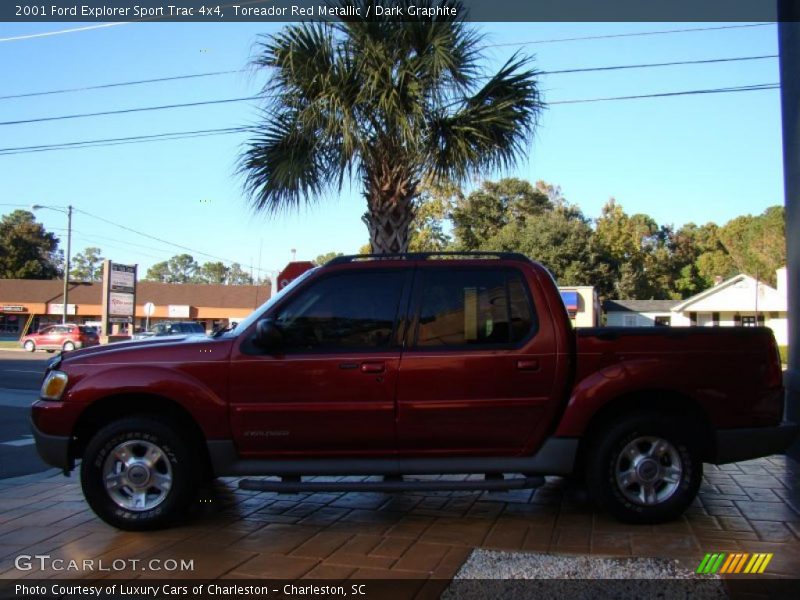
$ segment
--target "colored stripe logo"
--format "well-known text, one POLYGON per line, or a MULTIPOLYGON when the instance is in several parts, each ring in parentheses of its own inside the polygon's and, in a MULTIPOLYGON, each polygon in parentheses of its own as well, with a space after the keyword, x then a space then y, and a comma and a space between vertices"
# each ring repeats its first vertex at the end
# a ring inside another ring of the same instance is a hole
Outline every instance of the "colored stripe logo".
POLYGON ((729 554, 723 553, 707 553, 698 566, 696 573, 701 574, 759 574, 763 573, 774 555, 773 553, 733 553, 729 554))

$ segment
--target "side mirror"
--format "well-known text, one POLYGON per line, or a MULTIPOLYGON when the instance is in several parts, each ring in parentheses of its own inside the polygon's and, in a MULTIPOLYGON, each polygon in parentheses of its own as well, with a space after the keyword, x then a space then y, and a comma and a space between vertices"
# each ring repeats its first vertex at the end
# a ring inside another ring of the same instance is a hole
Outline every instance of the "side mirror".
POLYGON ((254 344, 260 348, 267 351, 274 351, 280 348, 283 344, 283 337, 282 333, 273 320, 268 318, 259 320, 256 327, 256 334, 254 340, 254 344))

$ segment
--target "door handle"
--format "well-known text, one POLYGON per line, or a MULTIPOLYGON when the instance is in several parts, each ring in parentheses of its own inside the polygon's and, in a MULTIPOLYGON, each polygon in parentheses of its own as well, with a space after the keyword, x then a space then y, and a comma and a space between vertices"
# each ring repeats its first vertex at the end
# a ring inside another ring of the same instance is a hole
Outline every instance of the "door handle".
POLYGON ((361 364, 361 372, 370 374, 379 373, 383 373, 385 370, 385 364, 382 362, 365 362, 361 364))
POLYGON ((539 361, 536 359, 527 359, 523 360, 517 360, 517 369, 523 371, 537 371, 539 368, 539 361))

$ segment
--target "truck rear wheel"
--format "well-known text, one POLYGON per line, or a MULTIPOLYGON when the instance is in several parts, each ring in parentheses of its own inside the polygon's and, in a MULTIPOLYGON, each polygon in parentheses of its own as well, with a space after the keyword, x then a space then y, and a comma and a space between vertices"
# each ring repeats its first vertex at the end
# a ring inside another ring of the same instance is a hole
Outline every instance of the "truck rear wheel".
POLYGON ((91 508, 104 521, 120 529, 135 531, 155 529, 168 526, 184 514, 197 491, 201 466, 177 427, 151 416, 137 416, 120 419, 99 430, 88 442, 81 465, 81 483, 84 494, 91 508))
POLYGON ((702 479, 702 464, 696 436, 691 424, 677 418, 653 413, 636 413, 621 418, 598 435, 589 449, 586 462, 586 477, 588 490, 596 503, 621 521, 632 523, 651 524, 672 520, 680 516, 695 498, 702 479))

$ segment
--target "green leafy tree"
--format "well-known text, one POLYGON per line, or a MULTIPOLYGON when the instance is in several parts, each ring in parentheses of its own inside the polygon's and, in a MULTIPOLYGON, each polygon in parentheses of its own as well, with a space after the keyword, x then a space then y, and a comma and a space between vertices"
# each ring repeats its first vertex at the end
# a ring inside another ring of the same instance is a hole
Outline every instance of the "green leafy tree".
POLYGON ((761 215, 755 216, 747 215, 738 217, 725 224, 719 231, 719 237, 737 269, 775 285, 775 270, 786 264, 785 221, 783 206, 774 206, 765 210, 761 215))
POLYGON ((104 258, 101 253, 101 249, 96 247, 87 247, 84 251, 74 256, 71 261, 71 267, 70 277, 77 281, 100 281, 102 278, 102 265, 104 258))
POLYGON ((33 213, 23 210, 16 210, 0 218, 0 278, 39 279, 50 279, 56 277, 58 272, 53 260, 59 240, 55 235, 46 231, 42 224, 36 222, 33 213))
POLYGON ((155 264, 148 269, 145 279, 155 281, 159 281, 165 283, 193 283, 198 281, 198 274, 199 266, 192 256, 184 253, 185 254, 176 255, 165 261, 155 264))
POLYGON ((336 257, 343 256, 344 254, 340 252, 331 251, 327 253, 319 255, 312 261, 315 265, 320 266, 325 264, 336 257))
POLYGON ((199 274, 198 278, 200 282, 211 284, 223 284, 227 282, 230 269, 220 261, 214 262, 207 262, 202 265, 199 270, 199 274))
POLYGON ((527 181, 514 178, 507 178, 496 181, 485 181, 478 190, 471 193, 461 201, 456 202, 451 215, 456 247, 461 250, 472 250, 479 249, 483 243, 498 234, 503 228, 512 223, 523 226, 528 219, 535 218, 554 207, 547 194, 547 184, 542 183, 540 188, 536 188, 527 181))
POLYGON ((235 262, 231 264, 228 273, 226 283, 230 285, 253 285, 253 277, 243 269, 239 263, 235 262))
POLYGON ((463 198, 460 188, 456 185, 451 183, 442 183, 438 185, 422 185, 416 202, 414 217, 411 228, 409 250, 417 252, 439 252, 449 250, 452 243, 450 235, 445 231, 446 223, 450 219, 453 208, 458 200, 463 198))
MULTIPOLYGON (((261 39, 255 65, 269 70, 270 76, 263 90, 271 102, 265 107, 263 123, 241 158, 240 168, 254 208, 274 213, 316 202, 326 189, 342 186, 345 179, 360 181, 367 207, 363 219, 369 232, 372 250, 381 254, 408 250, 416 198, 423 183, 460 182, 472 174, 511 166, 530 143, 542 106, 530 59, 516 55, 491 74, 481 68, 482 37, 460 17, 442 17, 405 23, 393 17, 353 18, 333 23, 303 23, 288 25, 281 32, 261 39)), ((427 7, 438 4, 430 0, 400 0, 399 7, 427 7)), ((462 16, 466 8, 456 0, 444 0, 462 16)), ((342 3, 357 5, 365 16, 369 0, 342 3)))
POLYGON ((670 233, 661 227, 649 216, 642 214, 628 215, 621 206, 612 198, 602 209, 601 217, 596 221, 596 240, 601 253, 606 257, 611 271, 615 276, 613 296, 622 299, 666 299, 671 297, 670 290, 663 287, 665 272, 669 277, 670 261, 670 250, 666 246, 670 233))
POLYGON ((602 296, 612 291, 612 275, 600 250, 594 242, 594 235, 589 222, 576 207, 561 205, 544 212, 536 218, 510 223, 494 236, 482 244, 479 249, 521 252, 546 266, 560 285, 593 285, 602 296))

